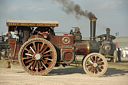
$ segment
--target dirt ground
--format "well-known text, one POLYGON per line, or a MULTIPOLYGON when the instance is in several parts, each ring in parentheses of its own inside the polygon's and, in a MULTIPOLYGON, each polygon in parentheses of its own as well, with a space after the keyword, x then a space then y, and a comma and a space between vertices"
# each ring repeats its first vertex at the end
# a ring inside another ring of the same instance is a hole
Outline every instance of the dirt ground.
POLYGON ((9 69, 3 68, 3 60, 0 60, 0 85, 128 85, 128 58, 122 58, 122 60, 124 61, 115 63, 111 62, 107 62, 109 63, 109 66, 107 72, 101 77, 91 77, 84 72, 82 68, 75 67, 73 66, 69 66, 65 67, 65 68, 61 66, 60 67, 56 67, 48 74, 50 75, 44 76, 39 76, 31 75, 24 71, 21 67, 22 66, 18 66, 12 65, 13 66, 9 69))

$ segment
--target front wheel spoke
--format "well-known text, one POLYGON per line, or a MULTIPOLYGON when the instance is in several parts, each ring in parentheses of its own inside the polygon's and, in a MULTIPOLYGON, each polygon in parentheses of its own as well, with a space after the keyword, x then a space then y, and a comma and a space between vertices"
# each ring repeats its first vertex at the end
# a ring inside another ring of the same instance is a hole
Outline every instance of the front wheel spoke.
POLYGON ((92 67, 91 72, 94 72, 94 67, 92 67))
POLYGON ((102 72, 102 67, 101 69, 102 66, 98 66, 98 70, 99 68, 102 72))
POLYGON ((97 56, 95 56, 95 64, 97 61, 97 56))
POLYGON ((101 62, 102 60, 103 59, 99 58, 98 57, 97 62, 101 62))
POLYGON ((92 67, 92 66, 91 65, 88 69, 90 72, 92 67))
POLYGON ((95 61, 90 57, 90 59, 93 63, 95 61))
POLYGON ((92 66, 92 64, 90 62, 85 65, 87 66, 92 66))
POLYGON ((97 62, 98 65, 103 65, 103 62, 97 62))
POLYGON ((90 60, 89 59, 89 63, 93 64, 94 63, 90 60))
POLYGON ((97 68, 95 66, 94 70, 94 74, 98 73, 97 72, 97 68))
POLYGON ((31 49, 34 54, 35 52, 31 46, 30 45, 30 49, 31 49))

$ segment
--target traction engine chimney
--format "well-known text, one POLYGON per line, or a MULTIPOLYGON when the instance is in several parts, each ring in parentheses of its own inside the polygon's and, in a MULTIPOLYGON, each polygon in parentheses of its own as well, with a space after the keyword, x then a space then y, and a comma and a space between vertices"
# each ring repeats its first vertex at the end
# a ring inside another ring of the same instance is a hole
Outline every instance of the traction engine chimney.
POLYGON ((95 37, 96 29, 96 22, 97 18, 90 18, 90 41, 95 41, 95 37))
POLYGON ((106 30, 106 40, 109 41, 110 31, 110 29, 108 27, 106 30))

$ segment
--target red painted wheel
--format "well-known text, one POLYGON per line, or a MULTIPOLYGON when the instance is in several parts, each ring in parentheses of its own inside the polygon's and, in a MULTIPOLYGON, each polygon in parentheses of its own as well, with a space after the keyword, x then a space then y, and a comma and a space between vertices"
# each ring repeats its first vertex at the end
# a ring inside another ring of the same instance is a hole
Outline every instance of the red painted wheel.
POLYGON ((45 75, 50 72, 55 65, 56 64, 57 56, 56 51, 53 45, 48 41, 42 38, 35 38, 31 39, 24 43, 21 48, 19 52, 19 61, 22 66, 28 73, 38 75, 45 75))
POLYGON ((84 60, 83 63, 83 68, 85 72, 91 76, 102 76, 107 70, 108 65, 107 61, 104 56, 98 53, 92 53, 88 55, 87 55, 84 60))

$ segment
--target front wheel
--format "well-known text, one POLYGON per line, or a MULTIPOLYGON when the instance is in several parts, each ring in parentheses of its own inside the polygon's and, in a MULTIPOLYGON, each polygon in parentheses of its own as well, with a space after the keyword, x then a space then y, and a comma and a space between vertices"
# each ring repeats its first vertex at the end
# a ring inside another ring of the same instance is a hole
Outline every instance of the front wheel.
POLYGON ((92 53, 88 55, 84 58, 83 64, 83 68, 85 72, 91 76, 98 77, 98 76, 102 76, 107 70, 108 65, 107 61, 104 56, 98 53, 92 53))
POLYGON ((113 55, 114 59, 114 63, 118 62, 117 61, 117 56, 118 58, 117 53, 117 51, 115 50, 113 55))

